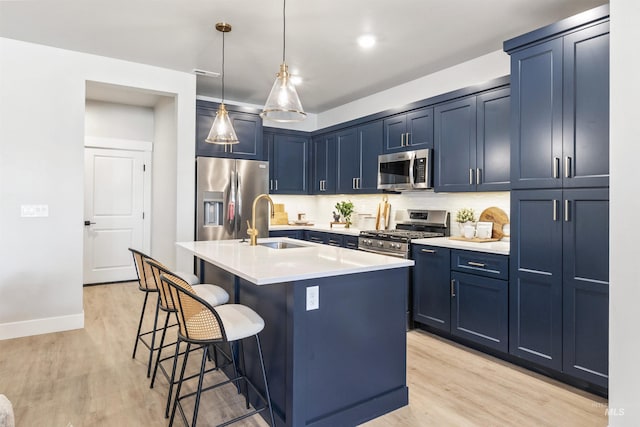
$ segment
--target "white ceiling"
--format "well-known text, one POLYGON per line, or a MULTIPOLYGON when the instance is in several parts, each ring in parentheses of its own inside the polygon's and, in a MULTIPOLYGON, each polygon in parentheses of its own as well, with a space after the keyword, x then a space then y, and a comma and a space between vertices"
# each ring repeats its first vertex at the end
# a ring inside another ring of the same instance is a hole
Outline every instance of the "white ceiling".
MULTIPOLYGON (((287 64, 305 80, 298 88, 305 111, 317 113, 493 51, 500 50, 505 40, 607 2, 602 0, 363 0, 288 0, 287 5, 287 64), (364 51, 358 47, 355 38, 364 33, 374 34, 379 42, 372 50, 364 51)), ((225 36, 225 92, 228 99, 261 105, 265 101, 282 58, 282 0, 25 0, 19 1, 0 1, 0 36, 143 63, 188 72, 196 68, 220 72, 222 37, 214 28, 216 22, 225 21, 232 24, 233 30, 225 36)), ((197 94, 219 98, 221 94, 220 78, 198 77, 197 94)))

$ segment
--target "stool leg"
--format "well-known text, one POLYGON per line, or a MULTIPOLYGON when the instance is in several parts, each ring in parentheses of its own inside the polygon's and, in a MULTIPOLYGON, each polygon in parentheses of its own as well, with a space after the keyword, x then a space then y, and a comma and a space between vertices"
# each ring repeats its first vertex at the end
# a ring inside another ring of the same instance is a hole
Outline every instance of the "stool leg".
POLYGON ((261 346, 258 334, 255 335, 257 347, 259 355, 260 363, 264 382, 265 388, 266 399, 267 399, 270 418, 272 427, 275 427, 275 423, 274 418, 272 406, 266 373, 261 346))
POLYGON ((137 331, 136 340, 134 346, 132 357, 133 358, 135 358, 138 342, 140 338, 140 334, 144 316, 146 306, 149 293, 145 291, 145 296, 142 308, 137 331))
POLYGON ((151 340, 149 356, 147 371, 147 378, 149 378, 151 373, 151 367, 153 356, 155 340, 159 310, 160 302, 160 296, 158 295, 155 314, 151 340))
POLYGON ((198 412, 203 382, 203 379, 205 371, 208 352, 208 346, 203 346, 203 353, 198 383, 196 394, 194 410, 192 423, 190 427, 195 427, 196 425, 198 412))
MULTIPOLYGON (((231 355, 234 372, 235 377, 238 378, 240 375, 238 370, 238 366, 236 362, 236 355, 234 351, 233 344, 233 342, 229 342, 230 351, 230 355, 231 355)), ((239 395, 241 392, 239 381, 235 381, 235 382, 236 387, 239 395)))
POLYGON ((168 395, 165 412, 165 418, 169 418, 169 412, 174 383, 175 383, 175 374, 177 365, 177 361, 179 356, 179 350, 181 342, 179 338, 176 343, 176 348, 173 363, 171 376, 169 382, 169 388, 168 395))
POLYGON ((238 340, 239 351, 241 375, 245 376, 244 386, 245 401, 246 405, 246 409, 250 409, 249 398, 249 392, 248 379, 246 376, 247 375, 245 359, 244 350, 244 344, 243 340, 238 340))
POLYGON ((185 372, 188 359, 189 351, 190 351, 191 343, 187 342, 187 346, 185 352, 182 366, 179 379, 177 384, 176 395, 174 401, 173 407, 169 423, 172 427, 180 397, 180 393, 185 372))
POLYGON ((158 352, 153 372, 152 379, 150 384, 150 388, 153 388, 155 380, 157 374, 158 366, 160 362, 163 347, 169 320, 169 315, 170 317, 171 312, 167 312, 163 329, 159 345, 158 352))

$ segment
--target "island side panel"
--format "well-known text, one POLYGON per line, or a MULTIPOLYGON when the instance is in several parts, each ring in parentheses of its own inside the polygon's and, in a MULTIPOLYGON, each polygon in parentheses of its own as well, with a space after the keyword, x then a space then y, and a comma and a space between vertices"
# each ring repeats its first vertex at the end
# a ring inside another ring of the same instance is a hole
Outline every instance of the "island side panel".
MULTIPOLYGON (((257 286, 245 281, 240 281, 239 302, 253 307, 266 320, 265 330, 261 333, 272 395, 279 420, 290 426, 319 426, 356 425, 408 404, 408 390, 406 386, 406 305, 409 268, 394 269, 299 281, 286 284, 257 286), (307 310, 307 287, 319 286, 319 309, 307 310)), ((256 370, 249 375, 260 383, 256 370)))

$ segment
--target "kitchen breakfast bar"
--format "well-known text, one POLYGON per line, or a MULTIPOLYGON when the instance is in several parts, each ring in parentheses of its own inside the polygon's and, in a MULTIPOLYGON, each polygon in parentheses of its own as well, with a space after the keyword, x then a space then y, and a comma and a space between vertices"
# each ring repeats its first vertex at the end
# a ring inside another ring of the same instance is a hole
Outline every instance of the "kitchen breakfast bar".
MULTIPOLYGON (((285 238, 260 238, 257 246, 238 240, 204 241, 178 243, 178 247, 191 252, 199 261, 199 274, 204 282, 221 284, 230 293, 230 301, 249 306, 265 320, 265 328, 260 334, 275 417, 277 426, 354 426, 408 404, 408 389, 406 383, 406 313, 409 273, 414 261, 285 238), (219 277, 233 278, 225 283, 219 283, 219 277)), ((260 388, 262 383, 254 345, 245 345, 246 375, 260 388)))

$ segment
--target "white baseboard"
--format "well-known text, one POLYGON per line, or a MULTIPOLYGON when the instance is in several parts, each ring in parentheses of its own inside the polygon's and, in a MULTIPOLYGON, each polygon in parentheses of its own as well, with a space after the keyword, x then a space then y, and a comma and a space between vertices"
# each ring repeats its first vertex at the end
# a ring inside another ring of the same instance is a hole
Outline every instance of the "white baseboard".
POLYGON ((0 323, 0 340, 3 340, 29 336, 84 328, 84 311, 78 314, 63 316, 35 319, 24 321, 5 323, 0 323))

